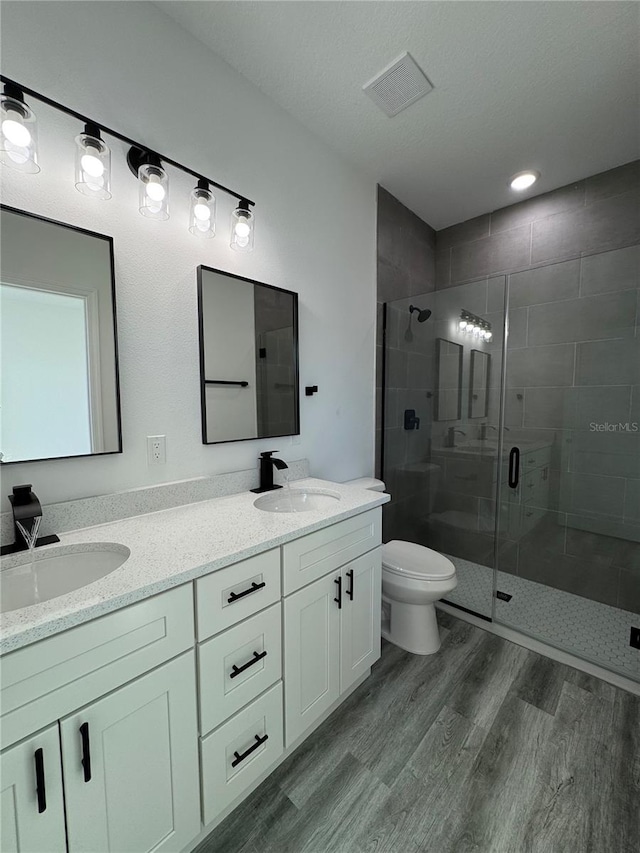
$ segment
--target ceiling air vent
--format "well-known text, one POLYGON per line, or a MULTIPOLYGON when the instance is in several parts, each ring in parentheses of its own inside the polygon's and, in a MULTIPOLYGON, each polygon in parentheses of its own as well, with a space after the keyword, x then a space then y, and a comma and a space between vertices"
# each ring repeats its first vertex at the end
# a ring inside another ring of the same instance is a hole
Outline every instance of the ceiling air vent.
POLYGON ((434 87, 407 51, 393 62, 363 86, 363 91, 390 117, 394 116, 431 91, 434 87))

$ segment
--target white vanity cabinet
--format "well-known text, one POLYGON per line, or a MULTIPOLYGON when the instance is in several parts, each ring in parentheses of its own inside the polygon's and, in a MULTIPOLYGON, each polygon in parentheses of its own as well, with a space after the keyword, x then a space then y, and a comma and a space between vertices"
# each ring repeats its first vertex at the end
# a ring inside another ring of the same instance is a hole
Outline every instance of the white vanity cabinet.
POLYGON ((365 673, 380 656, 381 585, 380 510, 374 510, 312 534, 283 547, 284 588, 297 590, 284 599, 284 637, 285 722, 286 746, 290 746, 308 729, 365 673), (327 573, 298 590, 302 577, 312 578, 323 571, 327 573), (345 556, 352 559, 340 565, 345 556), (337 562, 340 568, 332 571, 337 562))
POLYGON ((195 665, 193 652, 189 652, 60 721, 69 853, 121 853, 125 851, 143 853, 182 850, 200 829, 197 739, 195 665))
POLYGON ((10 732, 47 725, 42 731, 4 750, 0 756, 2 850, 23 853, 87 853, 104 853, 180 851, 200 830, 193 602, 191 587, 185 586, 116 612, 6 655, 2 660, 2 729, 6 719, 10 732))
POLYGON ((3 752, 0 761, 0 850, 4 853, 65 853, 66 849, 63 790, 58 728, 57 723, 3 752))
POLYGON ((380 654, 381 546, 381 510, 378 506, 153 596, 4 655, 0 667, 2 690, 0 711, 1 853, 179 853, 190 848, 260 783, 367 673, 380 654))

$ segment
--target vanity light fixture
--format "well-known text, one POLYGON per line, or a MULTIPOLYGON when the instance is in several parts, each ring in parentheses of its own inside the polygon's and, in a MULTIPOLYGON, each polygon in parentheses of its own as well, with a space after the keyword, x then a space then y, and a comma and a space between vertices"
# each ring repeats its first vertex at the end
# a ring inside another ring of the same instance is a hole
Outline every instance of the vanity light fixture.
POLYGON ((75 176, 77 189, 86 195, 106 199, 111 197, 111 152, 101 135, 111 136, 130 147, 127 157, 128 164, 139 183, 139 211, 145 217, 160 220, 169 219, 169 177, 167 166, 194 177, 198 183, 191 194, 190 221, 189 228, 192 233, 212 238, 215 233, 215 197, 211 189, 216 189, 238 200, 238 205, 233 212, 230 245, 237 252, 253 251, 255 215, 252 209, 255 203, 244 195, 195 171, 187 166, 162 154, 150 151, 145 145, 61 103, 0 74, 0 81, 4 86, 4 93, 0 98, 0 160, 17 170, 35 173, 40 171, 37 153, 37 128, 36 117, 24 99, 25 95, 84 124, 84 131, 76 140, 75 176))
POLYGON ((232 213, 231 218, 231 234, 230 247, 236 251, 241 252, 251 252, 254 247, 254 226, 255 218, 253 213, 249 208, 249 202, 245 199, 241 199, 238 205, 232 213))
POLYGON ((132 172, 137 175, 139 183, 139 212, 145 217, 157 220, 165 220, 169 218, 169 178, 158 155, 135 146, 129 150, 127 157, 128 164, 132 172))
POLYGON ((75 178, 75 185, 79 192, 91 197, 106 200, 112 197, 110 185, 111 179, 111 153, 109 148, 101 138, 99 126, 87 122, 83 133, 76 137, 75 178))
POLYGON ((215 235, 215 218, 216 200, 214 195, 210 190, 208 181, 205 179, 200 179, 196 187, 191 191, 190 198, 190 221, 189 230, 193 235, 211 238, 215 235))
POLYGON ((527 170, 515 174, 511 177, 509 182, 511 188, 517 191, 522 191, 533 185, 540 178, 540 172, 533 170, 527 170))
POLYGON ((37 144, 37 120, 35 115, 24 100, 23 91, 17 85, 5 82, 0 105, 0 158, 2 162, 14 169, 26 173, 34 174, 39 172, 37 144))
POLYGON ((482 341, 489 342, 492 338, 491 323, 465 310, 461 310, 460 319, 458 323, 458 330, 464 335, 477 338, 482 341))

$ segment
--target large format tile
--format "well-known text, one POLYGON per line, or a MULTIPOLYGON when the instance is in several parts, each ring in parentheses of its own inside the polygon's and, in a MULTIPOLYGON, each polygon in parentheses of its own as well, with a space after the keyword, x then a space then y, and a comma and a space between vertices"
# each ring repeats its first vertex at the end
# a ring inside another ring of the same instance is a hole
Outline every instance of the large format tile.
POLYGON ((485 275, 490 275, 504 271, 520 269, 529 265, 530 260, 531 226, 527 225, 471 242, 453 246, 451 256, 451 281, 463 282, 485 275))
POLYGON ((633 337, 635 324, 636 294, 633 290, 615 293, 532 306, 528 308, 528 342, 529 346, 555 343, 600 340, 610 338, 633 337))
POLYGON ((634 189, 640 192, 640 160, 635 160, 621 166, 587 178, 585 182, 586 190, 586 203, 589 204, 594 201, 603 198, 620 195, 634 189))
POLYGON ((492 212, 491 217, 490 229, 492 234, 507 230, 542 219, 560 212, 571 210, 584 206, 585 194, 584 182, 578 182, 534 197, 513 205, 492 212))
POLYGON ((622 290, 635 289, 640 288, 640 246, 635 245, 613 251, 596 254, 582 259, 580 291, 581 295, 591 295, 622 290))
POLYGON ((509 353, 507 364, 507 387, 560 386, 569 386, 573 384, 575 344, 559 344, 555 345, 532 347, 516 349, 509 353))
POLYGON ((440 249, 480 239, 489 235, 490 231, 490 214, 485 214, 462 222, 441 230, 436 233, 436 248, 440 249))
POLYGON ((620 195, 597 200, 583 208, 561 213, 533 222, 532 241, 531 264, 536 264, 552 260, 562 260, 586 254, 612 250, 640 242, 640 197, 636 189, 620 195))
POLYGON ((582 342, 577 345, 576 362, 576 385, 594 385, 598 386, 615 385, 629 385, 640 384, 640 337, 613 340, 582 342))
POLYGON ((509 276, 509 305, 513 308, 543 303, 560 301, 565 299, 578 298, 580 290, 580 259, 572 260, 514 273, 509 276))
POLYGON ((571 422, 572 408, 571 389, 564 387, 533 387, 524 389, 524 428, 564 429, 568 428, 571 422))

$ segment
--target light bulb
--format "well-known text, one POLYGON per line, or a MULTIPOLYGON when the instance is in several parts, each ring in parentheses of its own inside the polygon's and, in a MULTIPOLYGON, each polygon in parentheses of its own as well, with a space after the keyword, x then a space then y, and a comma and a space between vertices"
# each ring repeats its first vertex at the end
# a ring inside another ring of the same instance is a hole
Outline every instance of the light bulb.
POLYGON ((196 236, 210 238, 215 237, 215 220, 216 200, 214 195, 210 189, 208 181, 201 177, 196 187, 190 192, 190 217, 189 231, 196 236))
POLYGON ((146 195, 153 201, 160 202, 165 198, 166 192, 164 187, 153 177, 151 177, 146 185, 146 195))
POLYGON ((488 331, 486 335, 486 340, 489 341, 492 339, 492 332, 488 331))
POLYGON ((203 222, 208 222, 211 216, 211 212, 209 206, 201 202, 199 202, 194 205, 193 211, 195 218, 203 222))
POLYGON ((250 227, 246 220, 242 219, 237 222, 235 226, 235 230, 236 236, 240 239, 247 238, 250 232, 250 227))
MULTIPOLYGON (((31 135, 28 129, 19 121, 12 118, 7 118, 2 123, 2 132, 9 142, 19 147, 27 148, 31 141, 31 135)), ((13 111, 9 111, 9 116, 16 115, 13 111)))
POLYGON ((467 326, 467 321, 465 320, 460 320, 459 324, 459 328, 462 330, 464 330, 467 326))
POLYGON ((254 226, 255 220, 253 212, 249 208, 249 202, 245 199, 241 199, 237 208, 232 212, 231 223, 232 221, 230 247, 236 251, 247 252, 252 251, 254 243, 254 226))
POLYGON ((93 154, 84 154, 81 158, 81 168, 86 174, 93 178, 98 178, 102 176, 105 168, 101 160, 93 154))
POLYGON ((0 100, 0 160, 7 165, 21 172, 34 174, 39 172, 37 145, 37 123, 36 116, 25 102, 22 91, 15 84, 4 83, 4 93, 0 100))

